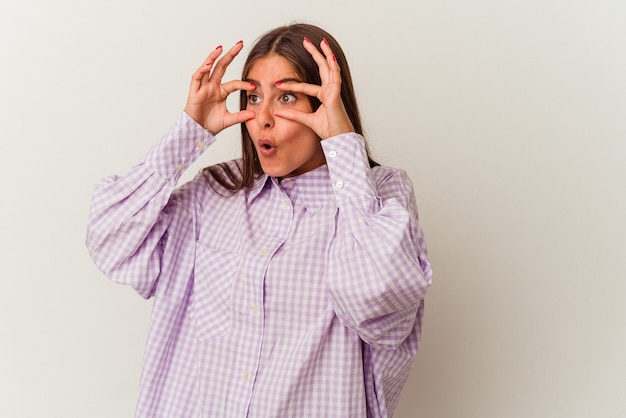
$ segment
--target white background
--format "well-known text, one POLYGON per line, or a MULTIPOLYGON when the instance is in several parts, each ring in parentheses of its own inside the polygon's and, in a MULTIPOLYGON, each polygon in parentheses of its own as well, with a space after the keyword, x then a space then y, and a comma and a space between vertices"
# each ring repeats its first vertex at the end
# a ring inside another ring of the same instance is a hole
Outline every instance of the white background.
MULTIPOLYGON (((190 75, 216 45, 245 40, 248 48, 265 30, 296 20, 319 24, 334 34, 347 52, 374 156, 384 164, 407 169, 413 181, 434 269, 434 284, 428 296, 422 348, 396 414, 400 418, 626 417, 626 220, 626 3, 622 0, 484 0, 309 2, 277 1, 2 0, 0 7, 0 177, 0 417, 94 418, 129 417, 133 414, 151 305, 128 288, 112 284, 93 266, 83 245, 92 186, 101 177, 125 172, 169 128, 184 105, 190 75)), ((230 129, 193 169, 239 155, 237 129, 230 129)), ((237 60, 227 78, 238 78, 243 59, 237 60)))

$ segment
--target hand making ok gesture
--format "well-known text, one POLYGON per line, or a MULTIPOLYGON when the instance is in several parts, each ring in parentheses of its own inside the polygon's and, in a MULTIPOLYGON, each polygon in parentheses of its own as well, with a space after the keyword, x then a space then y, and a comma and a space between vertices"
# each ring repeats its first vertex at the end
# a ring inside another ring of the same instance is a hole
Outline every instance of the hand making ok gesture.
POLYGON ((305 113, 290 109, 280 109, 275 112, 276 116, 295 121, 312 129, 320 138, 324 139, 344 133, 353 132, 354 128, 347 113, 341 97, 341 74, 339 65, 326 39, 322 40, 320 46, 323 54, 315 47, 309 39, 305 38, 303 42, 304 47, 311 55, 319 67, 321 86, 306 83, 288 82, 276 85, 280 90, 301 93, 317 98, 322 104, 314 113, 305 113))
POLYGON ((232 113, 226 108, 226 99, 229 94, 241 90, 252 90, 256 88, 251 83, 237 80, 222 83, 222 79, 228 66, 243 48, 243 42, 239 40, 223 57, 219 58, 223 51, 221 45, 212 51, 201 67, 193 74, 186 106, 184 110, 191 117, 206 129, 215 134, 232 125, 255 118, 255 113, 249 110, 244 110, 232 113))

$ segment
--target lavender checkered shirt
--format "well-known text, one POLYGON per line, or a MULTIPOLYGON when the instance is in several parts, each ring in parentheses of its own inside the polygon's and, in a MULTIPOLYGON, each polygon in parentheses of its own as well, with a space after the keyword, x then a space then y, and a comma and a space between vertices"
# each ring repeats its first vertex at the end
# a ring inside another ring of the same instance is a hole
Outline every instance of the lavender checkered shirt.
POLYGON ((260 177, 253 187, 225 198, 211 188, 220 188, 210 176, 201 173, 182 187, 174 189, 182 172, 216 139, 183 112, 173 129, 126 175, 106 178, 97 184, 93 197, 86 243, 96 264, 111 280, 132 286, 141 296, 154 299, 136 417, 391 417, 418 348, 425 292, 431 281, 431 270, 417 215, 411 182, 403 171, 382 167, 369 168, 362 138, 356 134, 344 134, 321 141, 328 164, 307 173, 278 182, 276 178, 260 177))

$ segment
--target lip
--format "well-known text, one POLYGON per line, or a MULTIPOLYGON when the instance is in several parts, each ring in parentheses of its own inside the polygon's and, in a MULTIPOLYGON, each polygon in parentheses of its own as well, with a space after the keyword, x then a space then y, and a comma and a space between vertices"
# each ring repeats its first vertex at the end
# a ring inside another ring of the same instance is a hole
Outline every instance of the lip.
POLYGON ((275 154, 277 150, 276 146, 272 140, 268 139, 259 139, 257 143, 257 149, 259 153, 260 154, 264 157, 270 157, 275 154))

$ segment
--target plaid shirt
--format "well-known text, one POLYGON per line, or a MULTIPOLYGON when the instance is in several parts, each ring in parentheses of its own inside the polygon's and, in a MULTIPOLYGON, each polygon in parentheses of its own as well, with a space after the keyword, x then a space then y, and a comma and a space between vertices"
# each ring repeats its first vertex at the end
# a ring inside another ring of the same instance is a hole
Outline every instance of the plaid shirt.
POLYGON ((252 187, 226 198, 213 190, 219 187, 211 177, 201 173, 183 186, 174 188, 183 171, 216 139, 184 113, 170 131, 129 173, 104 179, 95 186, 86 241, 94 262, 111 280, 132 286, 142 297, 154 299, 136 417, 387 417, 393 414, 419 345, 424 295, 432 279, 423 235, 419 226, 411 182, 403 171, 382 167, 369 168, 362 137, 348 133, 321 141, 327 164, 309 172, 281 181, 263 175, 252 187))

